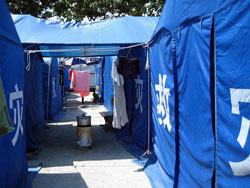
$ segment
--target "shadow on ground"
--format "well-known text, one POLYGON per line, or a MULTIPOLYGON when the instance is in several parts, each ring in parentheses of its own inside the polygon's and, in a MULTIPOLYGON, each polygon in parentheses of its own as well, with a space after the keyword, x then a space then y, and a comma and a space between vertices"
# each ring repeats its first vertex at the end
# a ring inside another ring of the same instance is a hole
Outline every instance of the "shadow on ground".
POLYGON ((60 173, 56 174, 52 173, 50 174, 46 174, 40 173, 39 175, 39 179, 36 180, 36 184, 43 185, 44 188, 66 188, 88 188, 80 173, 60 173), (73 180, 75 181, 72 181, 73 180))
MULTIPOLYGON (((128 177, 130 178, 137 177, 141 178, 141 181, 145 181, 145 175, 139 175, 140 171, 136 172, 137 167, 133 167, 133 164, 130 162, 133 157, 117 142, 114 129, 105 129, 99 126, 105 124, 104 119, 97 113, 104 110, 104 107, 88 101, 82 104, 79 97, 70 96, 70 98, 64 105, 63 111, 67 110, 65 114, 61 119, 51 123, 48 123, 48 128, 44 130, 40 140, 40 146, 37 152, 38 152, 37 159, 28 161, 30 166, 34 166, 42 162, 43 164, 42 169, 37 176, 39 178, 35 178, 33 186, 36 187, 48 188, 65 187, 83 188, 87 187, 87 181, 89 186, 96 187, 102 187, 104 183, 108 187, 112 187, 115 185, 119 185, 122 178, 121 174, 135 173, 128 177), (81 114, 86 113, 91 116, 92 132, 92 149, 85 148, 77 149, 76 136, 76 116, 81 114), (106 176, 106 173, 113 173, 113 177, 106 176), (96 181, 95 177, 101 179, 96 181)), ((141 187, 135 182, 131 182, 131 187, 141 187)), ((121 187, 128 187, 125 182, 121 187)), ((61 114, 57 115, 60 117, 61 114)))

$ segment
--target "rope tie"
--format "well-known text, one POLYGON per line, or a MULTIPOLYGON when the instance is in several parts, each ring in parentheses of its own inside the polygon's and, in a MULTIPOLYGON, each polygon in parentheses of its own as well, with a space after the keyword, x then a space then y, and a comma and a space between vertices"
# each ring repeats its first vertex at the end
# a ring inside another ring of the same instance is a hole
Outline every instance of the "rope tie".
POLYGON ((27 62, 26 71, 30 71, 31 65, 31 53, 35 53, 33 51, 29 51, 27 54, 27 62))
POLYGON ((147 54, 146 61, 145 70, 149 70, 150 66, 149 55, 149 47, 150 49, 149 43, 146 43, 144 47, 147 47, 147 54))

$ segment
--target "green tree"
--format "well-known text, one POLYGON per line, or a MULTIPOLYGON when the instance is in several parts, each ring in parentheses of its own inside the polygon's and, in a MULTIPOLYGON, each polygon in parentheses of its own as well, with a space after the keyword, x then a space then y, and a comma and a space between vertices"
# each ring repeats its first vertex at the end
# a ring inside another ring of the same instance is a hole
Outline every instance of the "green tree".
POLYGON ((9 8, 12 13, 25 14, 30 14, 37 17, 48 18, 53 16, 57 16, 62 19, 66 21, 71 21, 73 20, 78 21, 82 21, 86 17, 90 20, 100 19, 104 19, 116 17, 121 17, 126 15, 141 16, 159 16, 162 10, 165 0, 7 0, 9 8))

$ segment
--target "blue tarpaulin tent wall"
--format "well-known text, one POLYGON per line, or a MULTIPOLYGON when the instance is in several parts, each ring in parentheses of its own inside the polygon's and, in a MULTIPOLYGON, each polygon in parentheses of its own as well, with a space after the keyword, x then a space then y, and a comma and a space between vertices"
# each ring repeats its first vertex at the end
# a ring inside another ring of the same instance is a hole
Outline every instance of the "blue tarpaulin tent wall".
POLYGON ((246 1, 237 1, 229 7, 215 13, 214 17, 215 31, 215 38, 216 52, 215 56, 216 68, 216 90, 217 122, 216 165, 217 175, 216 177, 217 187, 248 187, 250 184, 250 141, 249 133, 250 119, 250 80, 249 82, 250 69, 250 2, 245 0, 246 1))
MULTIPOLYGON (((166 187, 173 187, 174 182, 175 166, 176 161, 175 160, 175 131, 174 110, 170 110, 167 115, 167 107, 170 109, 174 109, 175 97, 174 89, 173 68, 173 64, 171 46, 171 36, 164 34, 156 40, 156 43, 151 46, 150 51, 151 77, 152 106, 152 118, 154 126, 154 139, 153 137, 154 151, 155 155, 156 155, 160 165, 163 169, 162 172, 166 173, 168 178, 167 180, 162 179, 162 181, 166 181, 166 187), (160 123, 166 119, 171 127, 166 124, 160 123), (161 96, 162 104, 158 104, 159 102, 161 96), (156 93, 160 91, 163 93, 156 93), (155 89, 157 87, 157 92, 155 89)), ((162 187, 165 185, 163 183, 162 187)))
POLYGON ((0 186, 5 187, 12 188, 21 187, 27 174, 26 150, 25 127, 24 86, 24 52, 12 20, 6 3, 4 0, 0 0, 0 11, 1 9, 0 26, 1 30, 0 31, 0 73, 2 81, 9 114, 12 121, 16 130, 0 138, 0 186))
POLYGON ((153 187, 165 186, 170 187, 234 187, 248 185, 250 181, 249 176, 249 145, 247 141, 249 122, 249 99, 250 93, 248 92, 249 66, 249 12, 250 2, 246 1, 188 1, 182 2, 171 0, 166 2, 157 27, 154 34, 150 48, 152 107, 152 112, 154 127, 154 134, 153 138, 154 150, 157 160, 163 170, 157 171, 169 177, 152 183, 153 187))
POLYGON ((49 60, 43 66, 43 98, 45 109, 45 117, 51 120, 55 117, 55 116, 60 110, 62 106, 62 99, 59 82, 59 76, 58 63, 58 59, 56 58, 52 58, 49 60), (48 82, 49 79, 49 84, 48 82))
MULTIPOLYGON (((148 72, 145 68, 146 60, 146 55, 147 49, 142 47, 138 47, 131 49, 130 53, 129 53, 131 57, 135 58, 139 58, 140 62, 140 74, 136 76, 131 80, 125 79, 125 83, 124 87, 126 100, 126 104, 129 121, 124 128, 117 133, 118 139, 122 139, 123 136, 130 135, 133 143, 137 145, 137 147, 141 148, 141 151, 146 151, 148 144, 148 72)), ((120 52, 120 56, 127 56, 129 50, 124 50, 120 52)))
MULTIPOLYGON (((27 59, 27 56, 25 56, 25 60, 24 81, 24 86, 25 106, 25 110, 26 130, 26 139, 27 151, 32 151, 36 149, 37 149, 37 140, 45 124, 44 115, 44 111, 42 91, 42 65, 43 61, 40 53, 36 53, 34 54, 30 54, 29 58, 29 62, 27 59)), ((34 49, 38 48, 35 46, 33 46, 33 50, 34 49)), ((24 45, 24 48, 28 46, 24 45)))
POLYGON ((70 89, 69 73, 69 69, 65 68, 63 68, 63 72, 64 76, 63 79, 65 88, 66 86, 66 91, 69 91, 70 89))
POLYGON ((112 101, 114 97, 113 88, 113 81, 111 75, 112 66, 113 60, 117 60, 117 56, 106 56, 104 62, 104 68, 103 66, 104 72, 104 81, 103 85, 104 89, 104 105, 108 111, 113 111, 113 106, 112 101))
POLYGON ((58 59, 53 57, 50 66, 51 66, 50 69, 51 73, 50 71, 50 105, 51 105, 49 109, 51 110, 49 112, 51 115, 52 120, 53 118, 60 110, 62 106, 62 99, 59 82, 59 76, 58 59))
POLYGON ((45 118, 48 122, 49 118, 49 104, 48 106, 49 102, 49 75, 50 69, 48 64, 44 63, 42 63, 42 86, 43 98, 44 112, 45 118))

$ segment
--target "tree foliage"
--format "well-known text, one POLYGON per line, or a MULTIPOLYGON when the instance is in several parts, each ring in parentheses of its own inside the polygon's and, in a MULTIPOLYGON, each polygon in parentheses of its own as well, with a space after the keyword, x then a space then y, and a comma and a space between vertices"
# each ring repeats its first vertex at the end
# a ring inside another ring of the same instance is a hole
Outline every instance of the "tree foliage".
POLYGON ((77 21, 81 21, 86 17, 90 20, 100 19, 104 19, 116 17, 121 17, 126 15, 141 16, 159 16, 162 10, 165 0, 7 0, 9 8, 12 13, 21 14, 30 14, 37 17, 48 18, 54 16, 56 16, 66 21, 70 21, 74 20, 77 21))

